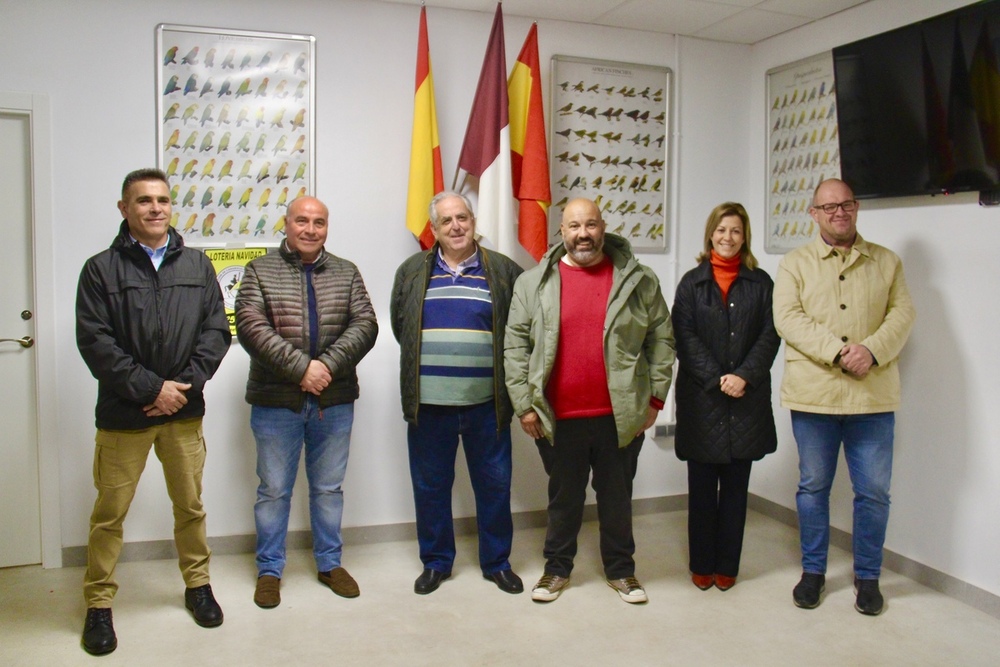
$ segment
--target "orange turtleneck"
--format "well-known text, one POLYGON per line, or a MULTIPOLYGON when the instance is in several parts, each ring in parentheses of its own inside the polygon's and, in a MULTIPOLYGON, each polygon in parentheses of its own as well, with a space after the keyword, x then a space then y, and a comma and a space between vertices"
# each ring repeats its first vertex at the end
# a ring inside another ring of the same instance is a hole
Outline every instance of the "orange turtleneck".
POLYGON ((741 253, 729 259, 719 256, 713 248, 710 254, 710 260, 713 270, 713 276, 721 291, 724 302, 728 297, 728 291, 735 280, 738 274, 741 262, 741 253))

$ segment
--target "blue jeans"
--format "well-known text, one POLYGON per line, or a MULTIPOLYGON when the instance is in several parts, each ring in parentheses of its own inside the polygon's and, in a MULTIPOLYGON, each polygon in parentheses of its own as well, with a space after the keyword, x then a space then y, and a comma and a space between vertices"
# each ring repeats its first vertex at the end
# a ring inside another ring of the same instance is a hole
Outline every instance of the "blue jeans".
POLYGON ((476 503, 480 567, 486 576, 510 568, 509 557, 511 551, 513 531, 510 503, 512 468, 511 439, 509 424, 498 430, 494 403, 490 402, 470 406, 445 406, 420 404, 417 423, 408 425, 408 443, 411 478, 413 487, 420 558, 426 568, 442 572, 451 572, 456 552, 452 511, 452 496, 458 440, 461 435, 476 503))
POLYGON ((879 579, 882 561, 882 553, 889 513, 894 427, 894 413, 843 415, 829 415, 792 411, 791 419, 800 459, 800 481, 796 498, 799 519, 803 572, 821 574, 826 572, 830 529, 829 520, 829 497, 837 465, 839 450, 842 443, 854 493, 853 532, 854 572, 858 579, 879 579))
POLYGON ((254 510, 257 534, 256 557, 258 576, 271 575, 280 578, 285 565, 287 533, 291 499, 302 450, 305 444, 305 464, 309 490, 309 504, 314 556, 318 572, 326 572, 339 566, 342 552, 341 523, 343 508, 343 494, 341 486, 346 472, 354 411, 354 402, 327 407, 321 411, 315 397, 310 396, 302 412, 297 413, 289 409, 253 405, 251 411, 251 426, 257 445, 257 473, 260 480, 254 510))

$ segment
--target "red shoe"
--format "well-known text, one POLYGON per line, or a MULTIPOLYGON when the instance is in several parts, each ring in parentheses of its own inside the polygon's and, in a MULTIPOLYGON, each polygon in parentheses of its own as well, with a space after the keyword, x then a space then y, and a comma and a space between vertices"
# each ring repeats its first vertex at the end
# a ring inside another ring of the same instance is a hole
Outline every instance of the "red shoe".
POLYGON ((701 590, 706 590, 712 587, 714 582, 714 578, 713 575, 704 575, 692 573, 691 578, 695 586, 701 590))
POLYGON ((715 574, 714 577, 714 585, 721 591, 726 591, 733 587, 736 583, 736 579, 737 578, 719 574, 715 574))

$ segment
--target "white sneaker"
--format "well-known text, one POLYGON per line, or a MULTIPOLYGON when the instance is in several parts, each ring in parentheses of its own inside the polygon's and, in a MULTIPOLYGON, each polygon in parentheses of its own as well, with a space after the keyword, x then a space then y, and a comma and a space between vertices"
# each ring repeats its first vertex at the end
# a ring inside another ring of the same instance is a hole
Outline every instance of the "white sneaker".
POLYGON ((534 587, 531 594, 532 600, 540 602, 550 602, 558 598, 563 589, 569 584, 569 578, 556 575, 544 574, 539 580, 534 587))
POLYGON ((642 586, 635 577, 628 577, 619 579, 608 579, 607 584, 617 591, 622 600, 631 604, 648 602, 648 598, 642 586))

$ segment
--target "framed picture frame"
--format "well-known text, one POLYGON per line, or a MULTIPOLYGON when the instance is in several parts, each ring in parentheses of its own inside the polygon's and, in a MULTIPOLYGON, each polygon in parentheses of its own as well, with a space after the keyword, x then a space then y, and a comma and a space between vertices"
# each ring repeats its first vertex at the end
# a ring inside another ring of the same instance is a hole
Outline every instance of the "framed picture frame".
POLYGON ((814 189, 823 179, 840 177, 840 151, 832 52, 821 54, 770 70, 766 74, 767 94, 767 167, 765 237, 765 251, 771 254, 782 254, 809 242, 817 232, 817 227, 809 212, 814 189))
POLYGON ((672 71, 664 67, 555 55, 551 62, 551 87, 549 153, 550 157, 553 205, 549 208, 549 228, 553 238, 557 235, 563 208, 574 197, 586 197, 596 201, 609 231, 627 238, 637 252, 667 252, 670 237, 668 208, 672 71))
POLYGON ((284 236, 284 206, 298 196, 315 192, 315 38, 311 36, 159 24, 156 29, 156 132, 158 164, 170 177, 173 212, 172 224, 190 246, 277 245, 284 236))

